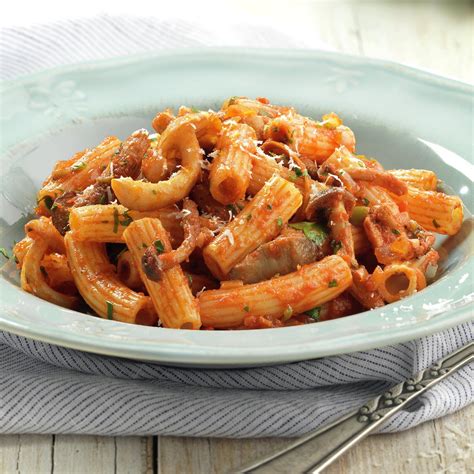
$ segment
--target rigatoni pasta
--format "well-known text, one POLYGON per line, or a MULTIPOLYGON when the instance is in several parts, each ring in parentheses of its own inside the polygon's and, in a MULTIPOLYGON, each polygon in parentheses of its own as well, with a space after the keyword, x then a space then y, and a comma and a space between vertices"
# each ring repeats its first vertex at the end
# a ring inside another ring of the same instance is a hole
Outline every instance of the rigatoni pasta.
POLYGON ((74 233, 69 232, 65 237, 67 255, 74 281, 79 292, 89 306, 102 318, 124 322, 151 325, 156 324, 157 316, 152 306, 150 297, 133 291, 120 281, 116 273, 114 265, 109 262, 104 244, 95 242, 86 242, 75 239, 74 233))
POLYGON ((283 227, 290 219, 300 206, 303 200, 300 193, 293 184, 276 175, 275 174, 255 196, 220 233, 204 250, 203 254, 207 266, 216 277, 221 278, 225 277, 231 269, 247 255, 259 246, 277 236, 283 227))
POLYGON ((245 317, 251 315, 256 318, 265 317, 272 319, 280 319, 287 315, 299 314, 320 306, 324 303, 333 299, 346 290, 351 284, 352 278, 349 266, 339 256, 329 256, 319 262, 303 266, 295 272, 263 282, 203 292, 199 299, 202 322, 206 325, 217 328, 238 327, 242 325, 245 317))
POLYGON ((163 272, 159 281, 153 281, 147 277, 142 265, 144 250, 151 246, 155 246, 162 252, 171 251, 171 245, 166 231, 158 219, 145 218, 131 224, 124 233, 124 239, 151 298, 162 323, 166 327, 182 329, 200 329, 201 321, 197 303, 191 292, 187 278, 179 265, 163 272))
POLYGON ((464 221, 461 199, 438 191, 438 177, 431 170, 405 169, 385 170, 379 161, 355 153, 356 137, 335 113, 324 115, 320 121, 301 115, 294 108, 272 104, 267 98, 233 97, 225 101, 220 111, 199 111, 182 105, 176 112, 168 108, 158 113, 153 120, 154 135, 141 128, 123 140, 110 136, 97 146, 76 153, 72 158, 58 162, 38 193, 37 218, 25 224, 25 237, 13 249, 24 290, 53 303, 72 309, 86 303, 92 313, 104 319, 171 329, 209 330, 274 328, 308 324, 381 307, 423 290, 436 276, 439 255, 435 247, 435 233, 455 235, 464 221))

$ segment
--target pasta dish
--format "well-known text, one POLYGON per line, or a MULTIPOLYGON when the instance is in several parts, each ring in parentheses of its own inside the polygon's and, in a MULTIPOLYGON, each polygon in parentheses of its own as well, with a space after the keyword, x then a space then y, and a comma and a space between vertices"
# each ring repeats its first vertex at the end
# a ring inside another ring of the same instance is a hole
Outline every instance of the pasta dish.
POLYGON ((14 255, 20 272, 22 289, 54 304, 122 322, 179 329, 251 329, 296 326, 342 317, 389 304, 420 291, 435 277, 439 255, 434 248, 435 233, 453 235, 459 231, 464 216, 461 199, 437 191, 438 179, 433 171, 417 169, 385 170, 377 160, 357 153, 355 135, 334 112, 317 121, 300 114, 292 107, 272 105, 267 98, 231 97, 216 111, 180 107, 176 114, 169 108, 158 113, 152 121, 153 133, 138 129, 123 141, 111 135, 95 147, 78 152, 69 159, 57 162, 37 195, 37 217, 25 224, 25 237, 14 246, 14 255))

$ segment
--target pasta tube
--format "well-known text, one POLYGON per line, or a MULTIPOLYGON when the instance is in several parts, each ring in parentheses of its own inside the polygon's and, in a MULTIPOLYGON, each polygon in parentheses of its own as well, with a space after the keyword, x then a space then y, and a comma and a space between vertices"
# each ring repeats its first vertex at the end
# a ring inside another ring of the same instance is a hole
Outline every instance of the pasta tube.
POLYGON ((96 179, 101 175, 120 145, 120 140, 115 137, 107 137, 104 141, 92 150, 85 150, 76 154, 71 160, 63 161, 58 162, 51 175, 47 178, 37 196, 38 207, 37 212, 43 215, 49 215, 51 207, 55 198, 64 193, 70 191, 82 191, 90 185, 95 183, 96 179))
POLYGON ((161 153, 165 156, 177 149, 181 157, 182 167, 167 180, 154 183, 134 180, 130 177, 125 178, 113 179, 111 183, 113 190, 121 204, 131 209, 142 211, 151 211, 171 205, 186 197, 196 183, 201 173, 202 152, 192 123, 186 123, 178 128, 169 126, 160 138, 161 153))
POLYGON ((369 251, 371 247, 368 239, 365 232, 364 228, 361 226, 357 226, 351 225, 351 229, 354 251, 356 255, 361 255, 369 251))
POLYGON ((117 259, 117 273, 120 280, 128 287, 134 290, 139 290, 143 288, 143 284, 138 268, 134 263, 133 258, 129 250, 127 250, 120 253, 117 259))
POLYGON ((409 185, 407 200, 408 212, 411 218, 421 225, 426 230, 441 234, 452 235, 456 234, 460 230, 463 219, 463 211, 462 202, 459 197, 433 191, 424 191, 409 185))
POLYGON ((269 123, 265 130, 265 138, 269 138, 286 143, 301 156, 320 163, 324 162, 336 149, 342 145, 346 147, 350 152, 354 152, 355 148, 355 138, 353 132, 347 127, 343 125, 341 120, 334 114, 329 114, 323 117, 323 122, 317 122, 297 114, 288 114, 274 119, 269 123))
POLYGON ((29 249, 34 241, 31 237, 26 236, 20 241, 15 244, 13 248, 13 254, 17 263, 18 267, 21 268, 23 264, 24 259, 29 249))
POLYGON ((424 275, 419 269, 407 264, 392 264, 385 266, 383 270, 379 267, 373 273, 372 278, 377 290, 386 302, 390 303, 401 299, 411 295, 416 292, 426 287, 426 280, 424 275))
POLYGON ((108 259, 104 244, 95 242, 80 241, 74 238, 74 232, 68 232, 64 238, 66 246, 67 255, 70 267, 77 289, 86 302, 100 317, 123 322, 147 325, 156 325, 157 317, 150 298, 134 291, 123 284, 119 279, 113 266, 108 259))
POLYGON ((55 290, 48 285, 47 279, 47 274, 41 262, 48 249, 48 241, 39 239, 33 241, 24 258, 21 273, 21 285, 22 289, 31 293, 49 302, 68 308, 73 308, 77 305, 79 301, 77 297, 61 293, 55 290))
POLYGON ((302 195, 294 185, 279 176, 274 175, 265 185, 231 222, 227 224, 217 237, 204 249, 203 254, 207 266, 217 278, 223 279, 234 266, 260 245, 273 239, 279 234, 282 228, 295 213, 302 203, 302 195))
POLYGON ((159 282, 148 279, 142 267, 142 260, 145 249, 152 245, 159 246, 165 253, 171 250, 169 238, 159 219, 145 218, 132 223, 124 232, 124 238, 136 266, 152 300, 163 326, 170 328, 185 329, 200 329, 201 321, 197 302, 193 296, 186 276, 179 265, 163 271, 159 282))
POLYGON ((164 217, 165 227, 167 223, 172 229, 174 234, 179 234, 174 228, 180 224, 179 211, 175 208, 166 208, 155 211, 137 211, 129 210, 124 206, 116 204, 109 205, 95 205, 79 207, 71 209, 69 221, 71 229, 74 233, 75 240, 87 241, 115 243, 123 242, 123 233, 125 229, 132 221, 147 217, 164 217))
POLYGON ((248 192, 253 195, 257 193, 273 175, 277 174, 285 179, 289 180, 290 170, 277 162, 272 157, 261 154, 253 155, 252 164, 252 171, 251 178, 249 183, 248 192))
POLYGON ((53 224, 50 218, 42 217, 38 219, 34 219, 28 222, 25 226, 25 232, 27 235, 35 240, 45 240, 48 244, 48 250, 60 253, 65 253, 64 241, 61 235, 53 224))
POLYGON ((298 271, 258 283, 216 290, 204 291, 199 298, 200 309, 203 325, 218 328, 224 328, 237 327, 242 325, 246 316, 264 316, 272 318, 281 318, 284 314, 289 312, 294 314, 303 313, 333 299, 350 287, 352 280, 350 268, 342 258, 334 255, 317 262, 301 267, 298 271))
POLYGON ((429 191, 436 191, 437 187, 438 180, 436 175, 433 171, 429 170, 413 169, 397 169, 395 170, 390 170, 389 173, 409 185, 422 190, 429 191))
POLYGON ((216 150, 217 156, 213 159, 209 176, 210 184, 210 191, 213 197, 222 204, 231 204, 241 199, 245 198, 245 194, 249 184, 251 167, 251 155, 255 153, 256 147, 255 143, 256 137, 255 131, 249 125, 233 123, 224 127, 218 141, 216 150))
POLYGON ((77 290, 68 264, 66 255, 56 253, 52 253, 44 256, 41 262, 42 271, 45 275, 49 286, 58 291, 69 295, 73 295, 77 294, 77 290))

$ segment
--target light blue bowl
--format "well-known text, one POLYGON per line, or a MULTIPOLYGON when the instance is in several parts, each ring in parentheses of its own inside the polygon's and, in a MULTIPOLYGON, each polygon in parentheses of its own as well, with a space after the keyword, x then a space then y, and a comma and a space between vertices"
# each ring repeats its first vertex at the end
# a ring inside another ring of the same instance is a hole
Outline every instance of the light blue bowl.
POLYGON ((3 84, 1 91, 1 201, 0 246, 10 248, 13 242, 22 238, 24 224, 31 215, 37 190, 57 160, 69 158, 75 151, 98 144, 108 133, 124 137, 137 128, 150 128, 150 120, 156 111, 167 106, 191 105, 201 108, 218 108, 225 98, 233 95, 266 96, 276 103, 295 105, 304 114, 316 117, 329 111, 336 111, 356 133, 358 152, 377 157, 387 168, 424 168, 433 170, 464 201, 466 218, 461 232, 453 238, 439 240, 442 257, 437 281, 418 294, 397 303, 346 318, 305 326, 255 331, 199 332, 143 327, 105 320, 60 308, 21 291, 13 262, 6 264, 0 275, 0 329, 56 344, 98 353, 188 366, 248 366, 292 361, 383 346, 419 337, 473 319, 473 221, 468 209, 472 211, 473 87, 395 64, 326 52, 277 50, 208 49, 195 51, 189 50, 123 58, 54 69, 3 84))

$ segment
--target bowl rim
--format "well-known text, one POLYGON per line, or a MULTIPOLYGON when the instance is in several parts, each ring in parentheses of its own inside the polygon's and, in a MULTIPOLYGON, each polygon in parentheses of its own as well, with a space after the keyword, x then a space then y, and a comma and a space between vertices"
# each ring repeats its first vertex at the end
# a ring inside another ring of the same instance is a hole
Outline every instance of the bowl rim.
MULTIPOLYGON (((266 354, 264 345, 248 347, 242 353, 242 347, 226 347, 201 344, 208 331, 194 332, 199 345, 187 342, 180 344, 164 344, 164 349, 128 340, 126 353, 121 353, 122 336, 104 340, 101 335, 74 333, 68 328, 58 330, 53 334, 45 328, 36 328, 7 319, 4 315, 18 310, 18 303, 0 303, 0 329, 31 338, 58 345, 100 354, 154 361, 176 365, 189 365, 189 359, 196 359, 197 364, 206 365, 217 351, 219 359, 212 365, 227 366, 235 365, 235 356, 239 358, 237 365, 264 365, 312 358, 311 342, 298 342, 298 337, 289 337, 295 341, 284 346, 284 352, 280 357, 266 354)), ((368 65, 425 83, 429 82, 471 96, 474 88, 471 84, 395 62, 342 53, 309 49, 198 48, 188 48, 157 51, 72 64, 47 69, 0 83, 0 93, 7 93, 10 88, 23 86, 57 74, 87 71, 120 66, 127 66, 146 60, 160 60, 171 57, 184 59, 191 56, 217 57, 230 54, 261 58, 281 58, 338 59, 357 65, 368 65)), ((411 339, 430 334, 447 327, 442 315, 449 311, 450 327, 470 320, 474 293, 467 295, 463 292, 461 303, 454 301, 455 307, 447 306, 428 316, 421 325, 419 320, 411 324, 411 339)), ((407 323, 382 333, 380 327, 374 331, 367 331, 368 341, 360 337, 351 347, 351 352, 370 349, 407 340, 406 335, 407 323), (376 334, 377 338, 372 343, 369 338, 376 334)), ((70 311, 30 295, 0 277, 0 291, 12 292, 24 296, 30 307, 45 308, 58 317, 70 311)), ((245 330, 246 335, 258 334, 261 340, 272 339, 275 332, 296 335, 304 327, 289 327, 264 330, 245 330)), ((474 260, 472 255, 455 270, 428 287, 423 293, 428 292, 441 280, 448 281, 461 278, 466 269, 473 266, 474 260)), ((352 335, 348 334, 340 338, 330 350, 316 352, 318 357, 347 352, 347 340, 352 335)), ((95 318, 94 325, 108 329, 112 326, 122 329, 124 325, 131 331, 144 328, 123 323, 95 318)), ((371 315, 383 313, 383 308, 393 310, 401 303, 387 306, 373 311, 365 311, 349 318, 366 318, 371 315)), ((321 328, 330 326, 336 329, 344 324, 344 319, 317 323, 321 328)), ((235 331, 218 332, 223 340, 234 338, 235 331)), ((182 335, 183 331, 155 328, 159 330, 182 335)), ((406 303, 413 301, 422 294, 418 294, 402 301, 406 303)), ((79 316, 85 315, 74 311, 79 316)), ((473 238, 472 232, 468 238, 473 238)), ((86 326, 88 320, 84 318, 86 326)))

